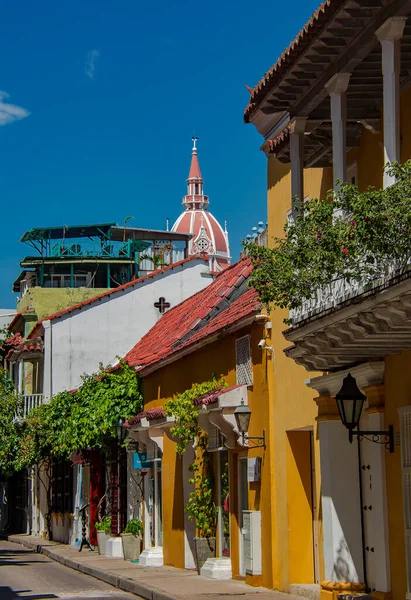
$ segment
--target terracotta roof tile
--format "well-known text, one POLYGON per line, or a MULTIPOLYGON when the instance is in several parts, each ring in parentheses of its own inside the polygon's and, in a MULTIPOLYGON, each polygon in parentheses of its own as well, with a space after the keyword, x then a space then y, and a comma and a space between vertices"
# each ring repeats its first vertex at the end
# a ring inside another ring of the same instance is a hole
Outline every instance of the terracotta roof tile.
POLYGON ((163 268, 126 283, 116 288, 110 289, 99 295, 71 306, 65 309, 45 317, 37 322, 27 337, 32 338, 39 334, 40 330, 40 327, 44 321, 53 320, 61 317, 85 306, 90 305, 102 299, 139 284, 151 278, 153 278, 161 274, 194 260, 201 260, 207 263, 208 259, 205 255, 198 255, 194 256, 191 256, 185 259, 164 267, 163 268))
POLYGON ((242 274, 246 272, 251 272, 251 262, 247 258, 239 261, 220 273, 210 285, 168 311, 160 319, 124 358, 130 365, 141 369, 154 364, 217 331, 228 327, 257 311, 260 306, 255 289, 247 289, 246 281, 242 274), (236 287, 241 277, 244 291, 236 287), (220 295, 224 289, 224 296, 220 295))

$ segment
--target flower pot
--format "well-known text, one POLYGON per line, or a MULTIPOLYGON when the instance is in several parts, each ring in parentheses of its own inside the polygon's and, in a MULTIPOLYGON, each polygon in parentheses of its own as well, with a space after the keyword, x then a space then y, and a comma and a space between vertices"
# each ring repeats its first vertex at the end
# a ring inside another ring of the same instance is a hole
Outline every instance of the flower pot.
POLYGON ((121 533, 124 560, 134 560, 139 558, 141 551, 142 540, 141 536, 135 536, 130 533, 121 533))
POLYGON ((216 554, 216 537, 204 538, 200 538, 194 537, 195 547, 195 559, 198 573, 200 574, 200 570, 208 558, 214 558, 216 554))
POLYGON ((109 539, 110 535, 107 534, 103 531, 97 531, 97 533, 98 551, 100 555, 106 555, 106 548, 107 540, 109 539))

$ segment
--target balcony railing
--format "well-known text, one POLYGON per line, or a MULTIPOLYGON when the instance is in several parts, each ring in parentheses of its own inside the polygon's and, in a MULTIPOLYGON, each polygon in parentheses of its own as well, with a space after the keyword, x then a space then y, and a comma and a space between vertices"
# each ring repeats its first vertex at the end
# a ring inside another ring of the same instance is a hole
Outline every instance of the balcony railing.
POLYGON ((22 417, 25 418, 29 412, 36 408, 42 404, 43 404, 43 394, 38 393, 36 394, 23 395, 23 402, 22 417))
POLYGON ((290 310, 290 316, 293 326, 304 320, 317 316, 330 309, 334 309, 341 306, 346 302, 362 294, 387 285, 406 272, 410 272, 410 264, 402 264, 401 267, 395 262, 385 266, 385 272, 383 275, 365 283, 356 281, 349 282, 344 279, 338 279, 323 288, 316 290, 310 299, 305 300, 300 307, 290 310))

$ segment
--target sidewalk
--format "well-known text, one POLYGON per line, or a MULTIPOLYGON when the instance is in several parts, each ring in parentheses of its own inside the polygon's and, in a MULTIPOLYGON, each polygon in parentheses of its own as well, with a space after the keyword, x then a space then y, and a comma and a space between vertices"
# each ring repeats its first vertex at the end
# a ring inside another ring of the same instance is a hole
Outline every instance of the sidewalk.
POLYGON ((301 598, 284 593, 248 586, 244 582, 231 580, 225 581, 211 580, 198 576, 196 572, 168 567, 144 567, 119 558, 110 558, 83 548, 81 554, 76 548, 27 535, 9 535, 8 541, 18 543, 61 563, 66 566, 89 575, 128 592, 135 594, 146 600, 216 600, 226 596, 234 600, 301 600, 301 598))

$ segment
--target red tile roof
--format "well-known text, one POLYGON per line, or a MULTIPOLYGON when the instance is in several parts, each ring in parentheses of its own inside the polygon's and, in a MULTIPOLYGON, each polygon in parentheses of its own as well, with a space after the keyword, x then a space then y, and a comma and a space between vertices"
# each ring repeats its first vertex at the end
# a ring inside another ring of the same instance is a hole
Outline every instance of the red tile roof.
POLYGON ((216 277, 214 281, 207 287, 168 311, 136 345, 125 357, 126 362, 140 370, 154 364, 189 346, 196 343, 212 334, 229 327, 258 311, 260 305, 255 290, 247 288, 247 279, 252 269, 250 260, 245 258, 230 266, 216 277))
POLYGON ((133 287, 149 279, 172 270, 174 268, 195 260, 201 260, 207 263, 208 259, 206 255, 195 255, 152 272, 139 278, 126 283, 116 288, 111 289, 99 295, 71 306, 65 309, 43 318, 36 323, 28 336, 28 339, 34 337, 40 333, 41 324, 45 321, 54 320, 72 312, 85 306, 87 306, 126 289, 133 287))
POLYGON ((299 58, 311 42, 327 24, 338 9, 346 0, 325 0, 319 7, 290 44, 280 56, 275 64, 266 72, 264 76, 253 88, 251 94, 249 103, 245 109, 244 114, 244 121, 249 122, 250 116, 267 94, 282 78, 287 71, 299 58))
POLYGON ((139 413, 135 416, 125 421, 124 427, 129 428, 133 425, 140 423, 142 418, 146 418, 149 422, 150 421, 161 419, 166 416, 165 412, 162 406, 153 408, 139 413))

